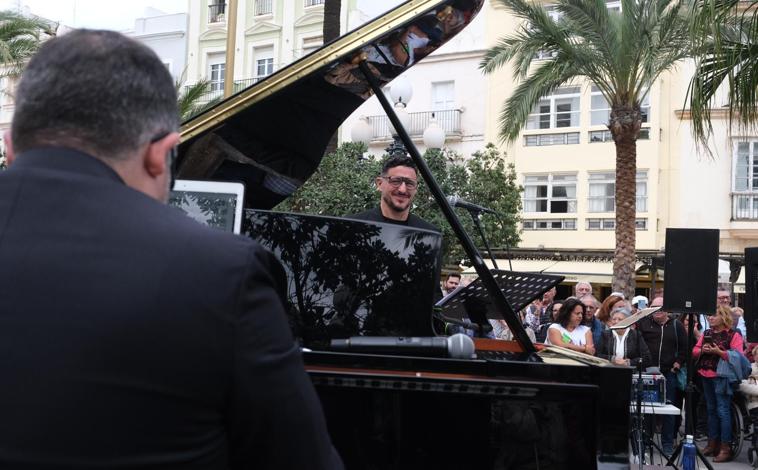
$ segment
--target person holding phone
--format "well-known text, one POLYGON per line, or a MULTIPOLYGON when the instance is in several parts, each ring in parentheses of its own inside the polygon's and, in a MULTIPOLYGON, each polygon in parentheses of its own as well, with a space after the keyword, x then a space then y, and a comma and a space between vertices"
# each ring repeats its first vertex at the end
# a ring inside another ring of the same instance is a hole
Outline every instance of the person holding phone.
POLYGON ((717 376, 717 367, 720 360, 728 360, 728 350, 743 351, 743 340, 742 335, 732 328, 733 321, 729 307, 721 304, 714 313, 707 315, 709 327, 698 340, 693 350, 693 358, 699 359, 697 373, 702 378, 703 390, 708 416, 708 444, 702 451, 705 456, 714 455, 714 462, 725 462, 731 460, 733 456, 731 450, 732 430, 730 410, 731 395, 726 378, 717 376))

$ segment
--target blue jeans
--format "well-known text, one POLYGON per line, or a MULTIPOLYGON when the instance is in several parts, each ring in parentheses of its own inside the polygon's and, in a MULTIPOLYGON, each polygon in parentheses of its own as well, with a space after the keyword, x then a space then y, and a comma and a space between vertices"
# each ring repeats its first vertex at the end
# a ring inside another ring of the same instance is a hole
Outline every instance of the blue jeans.
MULTIPOLYGON (((675 433, 676 435, 676 422, 677 416, 671 415, 666 415, 662 417, 661 440, 662 447, 665 451, 669 451, 673 448, 675 433)), ((677 382, 676 373, 669 371, 664 373, 666 381, 666 399, 667 403, 674 403, 677 392, 677 382)))
POLYGON ((703 393, 706 404, 708 416, 708 435, 709 439, 718 440, 724 443, 729 443, 732 439, 732 432, 730 408, 731 400, 731 396, 721 393, 716 393, 716 381, 724 379, 716 378, 708 378, 702 377, 703 393))

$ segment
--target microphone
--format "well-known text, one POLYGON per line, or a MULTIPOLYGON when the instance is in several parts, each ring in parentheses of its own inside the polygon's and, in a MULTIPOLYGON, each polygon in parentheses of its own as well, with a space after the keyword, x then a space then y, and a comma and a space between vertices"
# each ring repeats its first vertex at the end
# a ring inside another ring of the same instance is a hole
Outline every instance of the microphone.
POLYGON ((466 201, 462 199, 457 196, 448 196, 447 199, 452 206, 461 208, 466 209, 470 211, 477 212, 483 212, 487 213, 496 214, 497 212, 491 209, 472 203, 466 201))
POLYGON ((368 353, 397 353, 409 355, 415 355, 437 357, 448 357, 460 359, 472 359, 475 354, 475 348, 473 340, 465 334, 460 333, 447 337, 384 337, 356 336, 345 339, 331 339, 331 349, 335 350, 368 353))

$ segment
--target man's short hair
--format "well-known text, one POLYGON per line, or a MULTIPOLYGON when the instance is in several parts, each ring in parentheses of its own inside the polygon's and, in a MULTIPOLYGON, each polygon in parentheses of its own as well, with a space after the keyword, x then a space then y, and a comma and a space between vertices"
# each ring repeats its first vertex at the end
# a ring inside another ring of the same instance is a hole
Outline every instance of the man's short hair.
POLYGON ((25 70, 16 92, 14 114, 11 128, 14 151, 18 154, 33 148, 55 146, 73 148, 104 159, 123 160, 156 137, 177 130, 179 123, 176 93, 171 75, 154 52, 147 47, 114 31, 94 30, 77 30, 46 42, 31 60, 25 70))
POLYGON ((461 274, 459 273, 450 273, 446 275, 446 280, 452 278, 452 277, 456 278, 461 279, 461 274))
POLYGON ((382 169, 382 175, 386 175, 388 171, 392 168, 399 166, 403 166, 412 168, 417 172, 416 166, 414 162, 411 157, 405 156, 391 156, 386 158, 383 164, 382 169))

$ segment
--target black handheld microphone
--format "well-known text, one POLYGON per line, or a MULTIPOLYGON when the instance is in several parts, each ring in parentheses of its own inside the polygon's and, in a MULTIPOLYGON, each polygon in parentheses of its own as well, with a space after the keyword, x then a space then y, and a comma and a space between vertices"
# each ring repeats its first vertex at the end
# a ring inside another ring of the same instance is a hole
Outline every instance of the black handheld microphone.
POLYGON ((436 357, 447 357, 463 359, 469 359, 474 357, 475 347, 472 339, 464 334, 460 333, 447 337, 384 337, 356 336, 345 339, 331 339, 331 349, 345 351, 371 353, 392 353, 410 355, 416 355, 436 357))
POLYGON ((496 214, 497 212, 491 209, 472 203, 466 201, 456 196, 448 196, 447 199, 452 206, 461 208, 466 209, 470 211, 477 212, 483 212, 487 213, 496 214))

